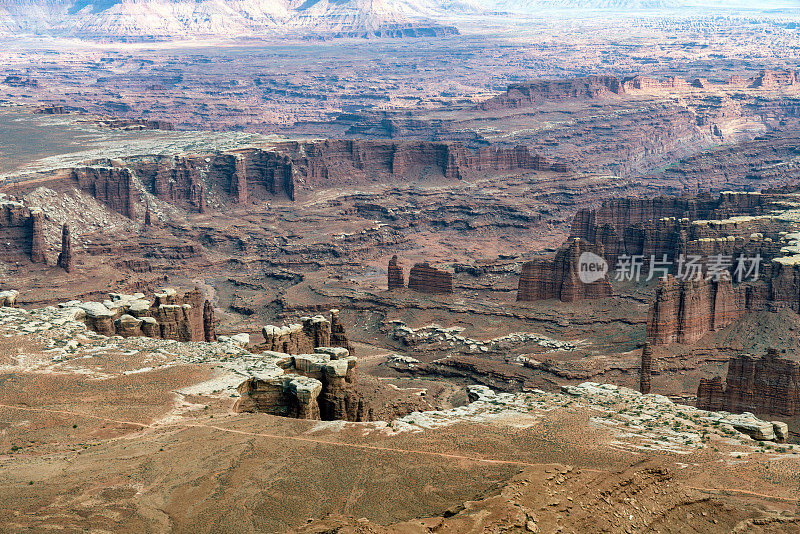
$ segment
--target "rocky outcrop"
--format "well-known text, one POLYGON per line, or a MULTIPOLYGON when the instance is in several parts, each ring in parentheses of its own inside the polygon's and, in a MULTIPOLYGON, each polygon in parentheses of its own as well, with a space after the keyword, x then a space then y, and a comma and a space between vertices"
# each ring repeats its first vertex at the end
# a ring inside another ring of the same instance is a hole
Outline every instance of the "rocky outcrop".
POLYGON ((395 255, 390 259, 388 266, 388 290, 403 288, 405 287, 405 279, 402 267, 398 262, 397 256, 395 255))
POLYGON ((267 325, 262 328, 262 333, 265 341, 262 350, 290 354, 309 353, 320 347, 338 347, 352 350, 343 325, 339 319, 339 310, 330 310, 330 320, 320 315, 312 317, 301 317, 300 322, 282 326, 267 325))
POLYGON ((650 306, 646 331, 648 342, 658 346, 673 343, 694 343, 707 333, 723 328, 744 314, 746 309, 743 290, 739 288, 734 289, 731 280, 723 279, 716 281, 704 279, 700 280, 677 280, 671 275, 659 281, 654 299, 650 306))
POLYGON ((59 255, 57 265, 69 273, 74 270, 74 261, 72 249, 71 236, 69 225, 65 224, 62 227, 62 247, 61 252, 59 255))
POLYGON ((15 290, 4 290, 0 292, 0 307, 17 307, 17 300, 19 296, 19 291, 15 290))
POLYGON ((649 343, 645 343, 642 350, 640 372, 640 392, 643 394, 649 394, 651 390, 652 367, 653 351, 649 343))
POLYGON ((203 306, 203 324, 204 340, 207 342, 212 342, 217 340, 214 310, 213 306, 210 301, 206 300, 203 306))
POLYGON ((768 349, 766 355, 760 358, 749 355, 743 355, 732 358, 729 362, 725 388, 722 390, 720 378, 712 384, 708 381, 704 382, 698 390, 698 407, 720 407, 724 410, 736 413, 747 412, 762 414, 780 415, 790 417, 800 415, 800 363, 786 358, 781 358, 775 349, 768 349))
POLYGON ((131 130, 174 130, 174 126, 171 122, 159 120, 142 119, 108 118, 97 122, 99 126, 109 128, 131 130))
POLYGON ((59 115, 66 114, 65 108, 62 106, 51 105, 49 106, 43 106, 35 109, 33 114, 50 115, 59 115))
POLYGON ((312 419, 358 421, 387 420, 431 407, 416 390, 403 390, 385 385, 373 377, 359 377, 356 358, 346 349, 339 347, 318 347, 311 353, 293 355, 269 351, 262 353, 263 363, 254 375, 237 388, 241 396, 233 408, 238 412, 259 412, 290 417, 312 419))
POLYGON ((30 77, 19 75, 9 75, 5 77, 2 83, 11 87, 28 87, 35 88, 40 86, 38 80, 30 77))
POLYGON ((453 292, 453 288, 452 273, 434 268, 427 263, 416 263, 410 271, 408 285, 409 289, 424 293, 441 294, 449 294, 453 292))
POLYGON ((233 409, 238 412, 260 412, 305 419, 360 421, 368 420, 369 412, 364 400, 357 391, 356 359, 344 348, 319 347, 315 353, 294 355, 270 353, 280 370, 272 372, 272 376, 252 377, 239 386, 240 399, 233 409))
POLYGON ((612 287, 607 273, 599 279, 588 283, 581 282, 579 271, 580 267, 579 260, 582 254, 588 252, 602 258, 604 254, 603 245, 590 244, 582 239, 574 238, 567 244, 559 249, 553 259, 534 260, 523 265, 518 288, 517 301, 532 301, 552 299, 558 299, 564 302, 573 302, 577 300, 608 297, 612 295, 612 287))
POLYGON ((131 295, 112 293, 109 299, 102 302, 90 302, 72 301, 60 304, 61 307, 77 309, 89 329, 107 336, 119 335, 123 337, 141 336, 182 341, 205 341, 202 305, 202 297, 197 289, 180 296, 173 288, 165 288, 156 293, 153 300, 147 300, 142 292, 131 295))

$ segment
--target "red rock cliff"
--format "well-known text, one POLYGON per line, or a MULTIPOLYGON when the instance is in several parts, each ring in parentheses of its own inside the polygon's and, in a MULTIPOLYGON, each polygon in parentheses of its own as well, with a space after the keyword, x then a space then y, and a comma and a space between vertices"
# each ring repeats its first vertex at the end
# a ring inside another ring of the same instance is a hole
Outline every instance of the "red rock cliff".
POLYGON ((720 409, 736 413, 747 412, 778 415, 792 417, 800 414, 800 363, 778 356, 777 350, 769 349, 766 355, 760 358, 747 355, 730 358, 724 391, 719 378, 709 381, 702 381, 698 393, 698 408, 711 410, 720 409))
POLYGON ((519 282, 517 301, 531 301, 553 299, 558 299, 565 302, 573 302, 577 300, 608 297, 612 295, 612 287, 607 273, 599 280, 586 284, 581 281, 579 275, 579 259, 582 253, 590 252, 602 258, 604 254, 602 245, 590 244, 582 239, 574 238, 560 248, 553 259, 536 260, 524 264, 519 282))
POLYGON ((410 271, 408 285, 409 289, 425 293, 453 293, 453 288, 452 273, 434 268, 427 263, 418 263, 413 266, 410 271))

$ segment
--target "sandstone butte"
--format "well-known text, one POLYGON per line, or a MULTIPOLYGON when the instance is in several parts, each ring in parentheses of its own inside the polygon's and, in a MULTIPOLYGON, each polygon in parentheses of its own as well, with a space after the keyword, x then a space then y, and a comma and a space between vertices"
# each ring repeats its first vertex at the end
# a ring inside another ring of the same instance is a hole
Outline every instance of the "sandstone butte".
POLYGON ((453 292, 453 288, 452 273, 435 268, 426 263, 417 263, 411 269, 409 275, 408 288, 423 293, 434 293, 448 294, 453 292))

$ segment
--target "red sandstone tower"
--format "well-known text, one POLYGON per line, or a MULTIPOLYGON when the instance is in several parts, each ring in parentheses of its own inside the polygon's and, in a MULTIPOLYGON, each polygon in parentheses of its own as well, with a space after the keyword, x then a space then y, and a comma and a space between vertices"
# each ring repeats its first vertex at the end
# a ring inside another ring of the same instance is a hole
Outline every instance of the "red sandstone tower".
POLYGON ((396 255, 394 255, 389 262, 388 269, 388 290, 391 290, 405 287, 405 281, 402 266, 398 263, 398 259, 396 255))
POLYGON ((46 263, 44 232, 44 214, 40 211, 31 211, 31 261, 35 263, 46 263))

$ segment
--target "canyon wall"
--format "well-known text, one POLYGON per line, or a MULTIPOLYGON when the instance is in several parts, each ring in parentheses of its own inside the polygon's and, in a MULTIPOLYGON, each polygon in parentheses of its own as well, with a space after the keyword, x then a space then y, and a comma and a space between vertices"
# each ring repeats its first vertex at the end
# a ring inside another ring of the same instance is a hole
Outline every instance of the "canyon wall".
MULTIPOLYGON (((605 98, 643 91, 662 90, 670 92, 690 91, 694 89, 714 86, 702 77, 689 80, 673 77, 668 77, 662 80, 639 75, 622 79, 611 75, 591 75, 586 77, 573 78, 562 80, 536 80, 528 82, 510 84, 505 92, 480 104, 478 109, 489 110, 514 109, 549 102, 554 102, 572 99, 594 99, 605 98)), ((795 85, 798 83, 798 71, 792 70, 769 71, 763 70, 752 78, 732 77, 719 85, 723 87, 748 87, 770 89, 795 85)))
POLYGON ((132 219, 135 218, 136 193, 133 184, 133 175, 129 169, 111 166, 103 166, 98 165, 71 169, 71 179, 77 184, 78 188, 90 194, 99 201, 105 204, 111 209, 132 219))
POLYGON ((763 414, 780 415, 790 417, 800 415, 800 364, 795 361, 780 357, 775 349, 768 349, 767 354, 761 358, 748 355, 742 355, 730 359, 724 389, 720 378, 702 381, 698 390, 697 408, 709 410, 723 410, 735 413, 748 412, 763 414))
POLYGON ((707 333, 721 329, 743 315, 746 309, 742 287, 734 288, 730 279, 721 279, 717 281, 705 279, 697 280, 677 280, 670 275, 665 279, 659 280, 655 296, 650 306, 646 330, 647 341, 655 345, 664 345, 672 343, 694 343, 707 333))
MULTIPOLYGON (((216 200, 241 204, 273 198, 294 200, 300 192, 340 186, 381 181, 424 179, 440 176, 448 180, 470 179, 478 174, 485 174, 534 170, 567 171, 566 164, 552 164, 521 146, 510 148, 484 147, 472 150, 458 143, 420 141, 406 142, 363 140, 322 140, 318 141, 283 141, 256 147, 206 154, 171 156, 132 156, 118 160, 100 159, 79 167, 66 169, 69 182, 117 212, 135 220, 142 191, 191 211, 204 212, 211 196, 216 200)), ((52 180, 62 180, 57 175, 52 180)))
POLYGON ((570 233, 571 237, 579 237, 591 243, 599 243, 603 245, 606 257, 613 268, 620 255, 643 255, 648 261, 652 254, 661 260, 665 254, 671 263, 680 254, 702 253, 711 246, 708 241, 717 238, 725 238, 727 253, 734 253, 734 249, 745 247, 745 240, 755 233, 765 231, 776 225, 768 217, 761 217, 768 209, 774 197, 757 193, 721 193, 717 199, 706 193, 695 197, 659 197, 647 199, 631 198, 606 200, 598 209, 581 209, 574 215, 570 233), (753 221, 739 219, 726 223, 731 217, 752 216, 753 221), (740 242, 727 243, 730 235, 741 237, 740 242))
POLYGON ((591 244, 581 238, 574 238, 558 250, 553 259, 534 260, 523 265, 518 288, 517 301, 532 301, 552 299, 558 299, 564 302, 573 302, 577 300, 608 297, 612 295, 612 289, 609 277, 607 273, 598 280, 590 283, 581 282, 579 271, 579 259, 582 253, 589 252, 602 258, 604 254, 603 246, 599 244, 591 244))

